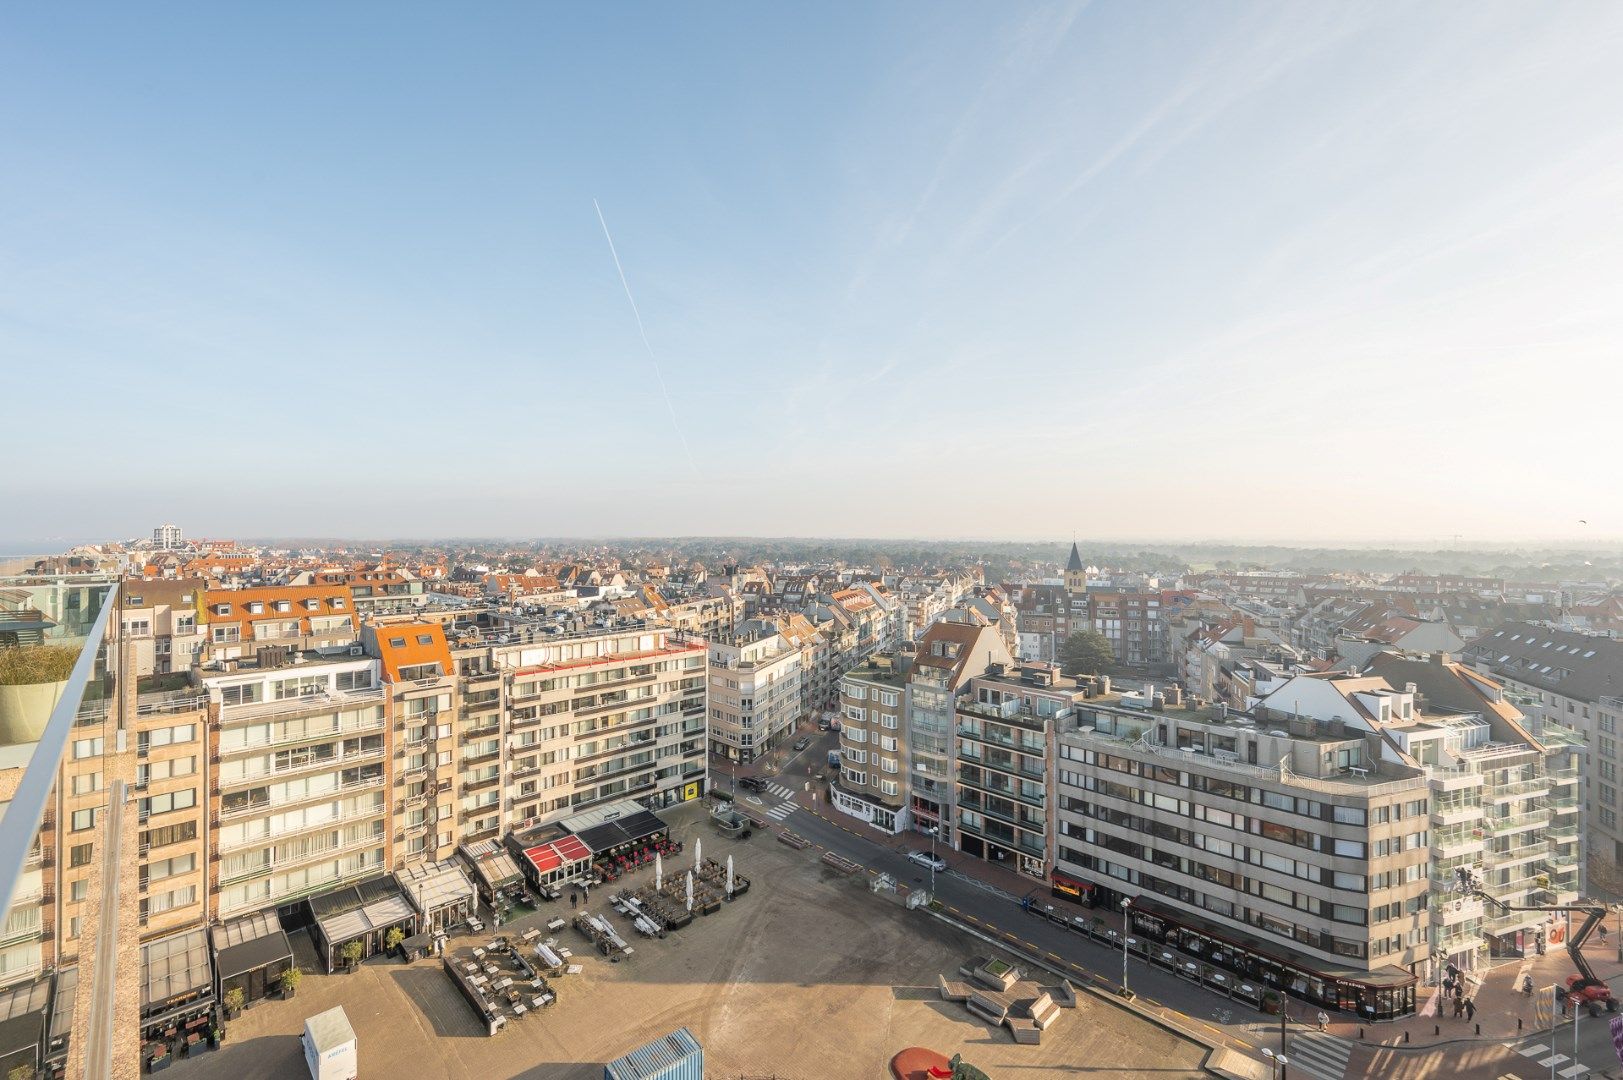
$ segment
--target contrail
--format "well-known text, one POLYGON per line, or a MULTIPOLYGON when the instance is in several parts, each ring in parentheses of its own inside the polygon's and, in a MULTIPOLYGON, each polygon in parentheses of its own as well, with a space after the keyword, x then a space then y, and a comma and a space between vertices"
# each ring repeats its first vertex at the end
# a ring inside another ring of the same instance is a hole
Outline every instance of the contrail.
POLYGON ((633 295, 630 289, 609 230, 597 200, 593 198, 593 204, 598 216, 618 274, 634 315, 641 339, 652 365, 674 429, 682 444, 691 468, 697 477, 699 472, 688 441, 680 425, 659 363, 650 345, 633 295))

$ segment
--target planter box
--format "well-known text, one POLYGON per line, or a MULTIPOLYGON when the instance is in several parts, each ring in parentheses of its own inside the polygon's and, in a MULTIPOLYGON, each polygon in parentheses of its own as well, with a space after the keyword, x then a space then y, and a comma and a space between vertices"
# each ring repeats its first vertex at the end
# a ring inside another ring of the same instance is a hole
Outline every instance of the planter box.
POLYGON ((0 745, 14 745, 38 742, 46 727, 51 713, 62 695, 66 681, 25 685, 0 685, 0 745))

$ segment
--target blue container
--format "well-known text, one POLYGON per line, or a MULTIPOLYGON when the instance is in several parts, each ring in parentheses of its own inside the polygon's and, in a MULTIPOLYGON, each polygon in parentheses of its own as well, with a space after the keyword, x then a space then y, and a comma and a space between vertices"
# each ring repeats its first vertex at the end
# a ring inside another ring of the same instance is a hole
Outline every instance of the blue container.
POLYGON ((689 1030, 683 1027, 606 1065, 603 1080, 703 1080, 703 1059, 702 1048, 689 1030))

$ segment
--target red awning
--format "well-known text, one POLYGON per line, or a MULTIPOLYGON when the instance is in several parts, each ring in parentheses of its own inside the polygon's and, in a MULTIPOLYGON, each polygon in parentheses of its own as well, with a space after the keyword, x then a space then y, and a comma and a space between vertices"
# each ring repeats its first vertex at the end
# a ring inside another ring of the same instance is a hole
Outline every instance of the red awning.
POLYGON ((589 860, 591 856, 591 849, 577 837, 570 836, 539 846, 526 849, 524 855, 540 874, 546 874, 566 865, 589 860))

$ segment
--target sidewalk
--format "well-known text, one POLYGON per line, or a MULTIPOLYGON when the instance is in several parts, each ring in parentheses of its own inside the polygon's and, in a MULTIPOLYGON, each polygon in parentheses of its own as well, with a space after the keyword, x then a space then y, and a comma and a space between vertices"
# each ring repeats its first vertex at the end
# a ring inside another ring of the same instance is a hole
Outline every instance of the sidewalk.
MULTIPOLYGON (((1452 998, 1443 1003, 1445 1015, 1437 1017, 1438 989, 1434 984, 1417 988, 1417 1014, 1405 1020, 1369 1023, 1345 1013, 1330 1012, 1329 1033, 1370 1047, 1426 1047, 1465 1042, 1502 1042, 1535 1032, 1535 999, 1520 992, 1523 976, 1530 974, 1539 991, 1564 982, 1575 971, 1563 945, 1555 944, 1543 955, 1502 962, 1497 967, 1475 973, 1481 979, 1466 991, 1477 1007, 1474 1019, 1452 1018, 1452 998)), ((937 844, 936 854, 962 876, 1018 899, 1030 894, 1048 904, 1045 883, 937 844)), ((930 850, 928 838, 912 832, 890 835, 830 807, 820 793, 816 799, 796 786, 794 800, 805 810, 839 829, 896 851, 930 850)), ((1612 982, 1623 979, 1623 961, 1619 961, 1620 931, 1614 920, 1605 925, 1611 933, 1605 946, 1594 936, 1584 953, 1599 978, 1612 982)), ((1294 998, 1288 1003, 1292 1020, 1310 1025, 1318 1009, 1294 998)), ((1100 918, 1110 929, 1122 930, 1121 912, 1089 909, 1089 918, 1100 918)), ((1271 1017, 1258 1012, 1254 1023, 1277 1023, 1271 1017)), ((1220 1004, 1223 999, 1213 994, 1210 1001, 1220 1004)))
MULTIPOLYGON (((1453 1018, 1452 999, 1442 1001, 1443 1015, 1437 1016, 1438 992, 1435 985, 1420 987, 1417 993, 1417 1015, 1406 1020, 1374 1024, 1360 1024, 1356 1019, 1334 1014, 1330 1027, 1332 1033, 1356 1039, 1362 1027, 1365 1040, 1391 1045, 1427 1046, 1446 1042, 1512 1039, 1541 1030, 1535 1026, 1538 993, 1531 997, 1519 991, 1525 975, 1531 975, 1536 991, 1546 991, 1552 985, 1563 985, 1576 972, 1563 945, 1550 946, 1545 955, 1507 961, 1490 970, 1476 973, 1482 980, 1465 992, 1476 1004, 1475 1019, 1453 1018)), ((1598 977, 1611 983, 1623 976, 1623 962, 1618 961, 1619 938, 1612 933, 1604 946, 1595 937, 1583 952, 1598 977)), ((1555 1011, 1556 1022, 1561 1022, 1560 1011, 1555 1011)))

